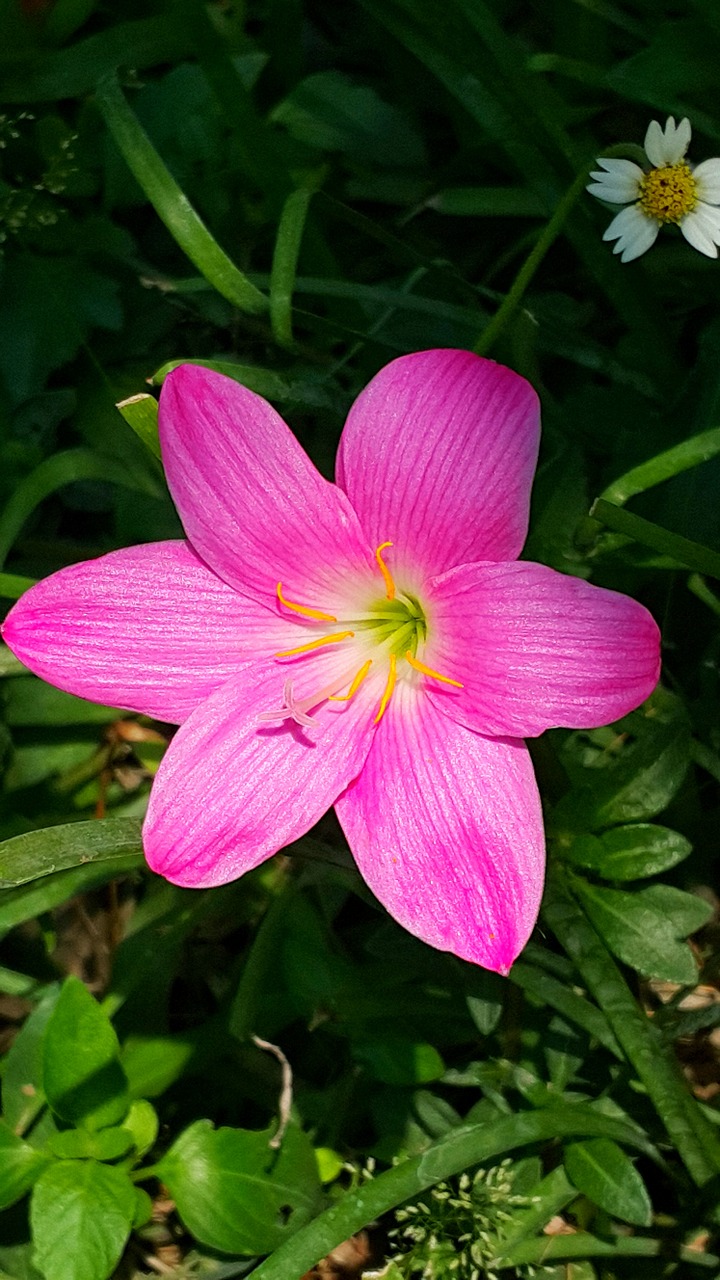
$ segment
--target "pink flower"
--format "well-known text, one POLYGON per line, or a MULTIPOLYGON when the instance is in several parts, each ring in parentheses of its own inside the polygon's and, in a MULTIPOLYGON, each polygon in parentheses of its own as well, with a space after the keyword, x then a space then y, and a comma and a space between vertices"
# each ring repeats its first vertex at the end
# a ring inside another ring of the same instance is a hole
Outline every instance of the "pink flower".
POLYGON ((529 384, 509 370, 461 350, 432 350, 399 358, 380 371, 352 406, 340 443, 336 486, 321 477, 271 405, 229 379, 188 364, 166 379, 160 402, 160 431, 167 478, 189 539, 131 548, 62 570, 30 590, 8 615, 3 635, 17 656, 41 677, 76 694, 181 724, 155 779, 143 833, 149 866, 181 886, 212 886, 235 879, 308 830, 333 803, 362 875, 394 918, 429 944, 506 974, 533 927, 542 893, 544 848, 541 807, 524 737, 553 726, 590 727, 618 718, 647 698, 659 676, 658 630, 651 616, 636 601, 540 566, 516 561, 524 541, 539 432, 538 401, 529 384))

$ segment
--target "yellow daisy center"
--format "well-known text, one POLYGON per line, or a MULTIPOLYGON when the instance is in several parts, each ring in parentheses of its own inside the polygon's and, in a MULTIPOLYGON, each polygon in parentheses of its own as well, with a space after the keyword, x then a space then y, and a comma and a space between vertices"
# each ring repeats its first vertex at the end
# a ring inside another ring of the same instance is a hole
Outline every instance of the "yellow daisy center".
POLYGON ((675 165, 656 168, 643 175, 639 185, 640 194, 639 205, 646 215, 663 223, 678 223, 693 210, 697 202, 697 184, 688 163, 682 162, 675 165))

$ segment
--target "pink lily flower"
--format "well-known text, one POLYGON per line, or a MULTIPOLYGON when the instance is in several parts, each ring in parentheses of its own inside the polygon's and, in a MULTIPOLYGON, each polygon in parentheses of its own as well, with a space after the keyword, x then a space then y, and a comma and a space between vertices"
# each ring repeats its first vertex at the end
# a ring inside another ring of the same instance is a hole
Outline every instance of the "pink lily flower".
POLYGON ((129 548, 62 570, 28 591, 7 617, 3 635, 14 653, 36 674, 78 695, 181 724, 155 778, 143 833, 150 867, 180 886, 214 886, 237 878, 307 831, 333 803, 361 874, 395 920, 428 943, 506 975, 537 917, 543 884, 544 838, 538 791, 524 738, 552 726, 589 727, 608 723, 638 706, 653 690, 659 674, 659 630, 637 601, 541 566, 517 561, 527 532, 530 489, 538 450, 539 406, 533 388, 513 371, 461 350, 431 350, 398 358, 380 371, 354 403, 342 434, 335 485, 321 477, 276 411, 258 395, 205 368, 184 364, 166 379, 160 400, 160 435, 168 482, 188 539, 129 548))

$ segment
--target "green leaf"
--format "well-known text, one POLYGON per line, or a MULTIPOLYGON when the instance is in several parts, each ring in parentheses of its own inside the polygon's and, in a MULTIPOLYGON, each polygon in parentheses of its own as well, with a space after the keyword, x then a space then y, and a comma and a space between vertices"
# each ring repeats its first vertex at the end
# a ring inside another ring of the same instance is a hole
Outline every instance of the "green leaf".
POLYGON ((573 790, 556 805, 555 820, 560 829, 565 823, 572 830, 593 830, 652 818, 666 808, 683 782, 690 761, 690 728, 686 710, 680 700, 660 687, 644 707, 609 729, 572 734, 563 748, 562 758, 574 784, 573 790))
POLYGON ((180 1136, 157 1167, 172 1196, 185 1226, 203 1243, 222 1252, 249 1255, 267 1253, 276 1248, 310 1218, 316 1210, 319 1185, 314 1149, 306 1135, 294 1126, 287 1129, 278 1153, 268 1146, 273 1131, 259 1132, 226 1128, 215 1130, 209 1121, 197 1121, 180 1136))
POLYGON ((157 1138, 159 1125, 157 1113, 152 1105, 144 1099, 138 1099, 132 1102, 128 1113, 124 1120, 121 1132, 129 1132, 138 1157, 144 1156, 154 1145, 157 1138))
POLYGON ((667 918, 673 926, 676 936, 685 938, 709 923, 713 915, 713 908, 710 903, 698 895, 686 892, 670 885, 658 883, 637 892, 643 903, 667 918))
POLYGON ((135 1146, 133 1134, 126 1127, 113 1127, 94 1132, 83 1130, 64 1130, 51 1135, 47 1145, 52 1154, 61 1159, 93 1159, 97 1161, 113 1161, 125 1155, 135 1146))
POLYGON ((643 974, 666 981, 690 984, 696 983, 698 970, 689 947, 678 940, 686 932, 680 924, 675 925, 660 906, 651 889, 646 888, 632 893, 593 885, 577 877, 573 879, 573 887, 581 898, 591 922, 617 957, 643 974))
POLYGON ((127 1081, 119 1060, 119 1049, 116 1035, 110 1021, 82 983, 71 976, 65 982, 46 1029, 43 1050, 43 1081, 45 1094, 54 1113, 64 1120, 94 1130, 115 1124, 126 1117, 129 1105, 127 1081))
POLYGON ((190 260, 219 293, 240 310, 256 316, 268 310, 268 300, 233 263, 214 238, 168 170, 123 95, 115 74, 102 78, 96 89, 97 102, 114 140, 134 176, 172 236, 190 260))
POLYGON ((645 1184, 629 1157, 614 1141, 603 1137, 570 1144, 565 1148, 564 1163, 568 1175, 575 1186, 599 1207, 611 1214, 635 1225, 649 1226, 652 1218, 652 1207, 645 1184))
POLYGON ((48 1162, 48 1158, 18 1137, 0 1120, 0 1209, 4 1209, 15 1203, 33 1186, 48 1162))
POLYGON ((591 508, 590 517, 608 528, 667 556, 680 565, 720 580, 720 554, 707 546, 672 532, 664 527, 636 515, 599 497, 591 508))
POLYGON ((44 1099, 42 1088, 42 1046, 47 1024, 59 997, 60 986, 53 986, 33 1010, 17 1035, 3 1063, 2 1084, 2 1107, 5 1120, 15 1132, 22 1134, 43 1105, 44 1099))
POLYGON ((409 1037, 388 1034, 382 1037, 365 1036, 354 1045, 354 1056, 366 1069, 372 1077, 386 1084, 399 1085, 409 1085, 426 1083, 441 1078, 445 1068, 441 1056, 431 1044, 416 1041, 409 1037))
MULTIPOLYGON (((274 370, 255 365, 249 365, 227 360, 193 359, 192 363, 213 370, 233 379, 249 389, 271 401, 286 402, 317 407, 326 407, 333 403, 332 395, 318 382, 305 378, 291 378, 274 370)), ((168 374, 188 360, 173 360, 163 364, 151 378, 152 385, 161 386, 168 374)))
POLYGON ((287 98, 273 109, 271 118, 274 124, 283 124, 293 136, 308 145, 323 150, 344 152, 361 164, 411 167, 422 163, 424 158, 423 143, 401 111, 381 98, 375 90, 367 85, 356 84, 342 72, 331 70, 312 74, 295 86, 287 98))
POLYGON ((583 835, 576 838, 567 851, 567 856, 572 862, 592 870, 605 879, 624 881, 656 875, 674 866, 688 856, 692 849, 690 842, 676 831, 659 825, 639 823, 610 829, 599 836, 583 835))
POLYGON ((0 889, 12 888, 69 868, 112 860, 122 859, 130 870, 144 864, 143 860, 139 820, 134 818, 109 818, 61 825, 22 834, 0 843, 0 889))
POLYGON ((65 692, 26 672, 23 667, 22 677, 9 683, 5 690, 5 717, 8 724, 14 727, 61 727, 91 724, 104 724, 125 714, 118 709, 93 703, 65 692))
POLYGON ((126 467, 116 459, 104 457, 82 447, 54 454, 43 461, 18 485, 0 515, 0 564, 4 563, 8 553, 26 521, 41 501, 64 486, 82 480, 110 481, 136 491, 139 486, 126 467))
POLYGON ((127 873, 130 868, 139 864, 139 859, 136 854, 131 862, 131 855, 123 855, 105 861, 76 866, 13 889, 4 890, 0 896, 0 937, 15 926, 40 915, 72 897, 127 873))
POLYGON ((156 458, 160 460, 161 454, 158 433, 158 401, 148 393, 141 393, 119 402, 116 406, 122 416, 143 443, 156 458))
POLYGON ((31 1205, 31 1223, 35 1249, 33 1262, 48 1280, 106 1280, 118 1263, 133 1225, 138 1205, 136 1190, 126 1173, 121 1169, 89 1161, 61 1161, 46 1170, 35 1185, 31 1205))
POLYGON ((309 189, 301 188, 288 196, 283 207, 276 238, 270 281, 270 317, 273 332, 278 344, 291 348, 293 344, 292 321, 292 298, 301 244, 312 193, 309 189))

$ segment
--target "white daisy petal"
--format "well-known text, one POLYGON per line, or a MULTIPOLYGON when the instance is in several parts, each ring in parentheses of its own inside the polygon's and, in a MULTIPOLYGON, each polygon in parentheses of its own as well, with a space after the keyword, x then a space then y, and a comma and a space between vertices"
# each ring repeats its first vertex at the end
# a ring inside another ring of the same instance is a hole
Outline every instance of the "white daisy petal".
POLYGON ((610 203, 628 203, 638 198, 643 172, 637 165, 630 161, 622 159, 601 160, 597 162, 605 165, 608 172, 592 171, 590 177, 596 181, 586 187, 591 194, 610 203))
POLYGON ((680 228, 684 237, 691 246, 706 256, 717 259, 718 249, 703 227, 702 222, 698 215, 699 211, 695 210, 684 219, 680 228))
POLYGON ((684 157, 688 147, 691 135, 691 128, 689 120, 684 117, 676 127, 674 117, 668 117, 662 136, 662 166, 672 166, 678 164, 684 157))
MULTIPOLYGON (((665 136, 662 128, 657 120, 652 120, 649 125, 645 137, 644 148, 649 161, 655 167, 662 167, 665 163, 665 136)), ((671 117, 668 123, 674 125, 674 121, 671 117)))
POLYGON ((625 179, 602 183, 597 182, 588 185, 586 189, 589 193, 612 204, 624 204, 636 201, 639 193, 639 187, 637 181, 625 179))
POLYGON ((679 163, 684 157, 689 147, 692 132, 690 122, 688 118, 684 117, 680 122, 675 131, 674 148, 672 152, 672 157, 667 161, 671 164, 679 163))
POLYGON ((704 161, 694 169, 693 173, 697 186, 697 192, 699 199, 712 205, 720 204, 720 159, 716 158, 704 161))
POLYGON ((622 210, 613 220, 604 233, 603 240, 618 240, 613 250, 615 254, 621 254, 621 262, 628 262, 640 256, 650 248, 656 239, 660 225, 654 220, 647 217, 636 205, 622 210))
MULTIPOLYGON (((609 175, 613 176, 626 175, 635 177, 638 180, 642 177, 643 173, 642 169, 634 162, 623 158, 601 158, 597 159, 596 163, 606 170, 609 175)), ((604 174, 597 174, 593 173, 591 176, 601 178, 605 178, 604 174)))

